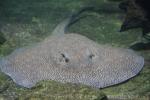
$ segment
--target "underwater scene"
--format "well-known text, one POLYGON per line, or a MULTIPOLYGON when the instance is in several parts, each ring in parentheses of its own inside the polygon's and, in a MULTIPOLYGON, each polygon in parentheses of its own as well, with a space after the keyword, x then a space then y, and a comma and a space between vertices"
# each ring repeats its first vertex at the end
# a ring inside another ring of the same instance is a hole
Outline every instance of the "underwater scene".
POLYGON ((0 2, 0 100, 150 100, 150 11, 149 2, 145 0, 73 0, 4 0, 0 2))

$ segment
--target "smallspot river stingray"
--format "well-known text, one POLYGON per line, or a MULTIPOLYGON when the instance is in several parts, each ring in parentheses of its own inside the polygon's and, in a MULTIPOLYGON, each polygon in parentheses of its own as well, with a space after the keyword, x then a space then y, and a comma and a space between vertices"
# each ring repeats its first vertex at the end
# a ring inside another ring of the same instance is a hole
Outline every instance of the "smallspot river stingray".
POLYGON ((77 34, 72 33, 68 34, 64 34, 67 26, 70 20, 68 17, 67 19, 62 22, 54 29, 53 34, 45 39, 41 42, 34 45, 21 48, 16 50, 9 55, 5 57, 0 60, 0 67, 1 71, 11 77, 15 83, 24 87, 30 88, 36 85, 36 83, 42 80, 52 80, 57 81, 63 83, 68 83, 83 84, 94 87, 98 88, 102 88, 120 83, 125 81, 137 75, 141 70, 144 64, 144 58, 137 54, 133 51, 128 49, 111 47, 111 46, 99 44, 91 40, 84 36, 77 34))

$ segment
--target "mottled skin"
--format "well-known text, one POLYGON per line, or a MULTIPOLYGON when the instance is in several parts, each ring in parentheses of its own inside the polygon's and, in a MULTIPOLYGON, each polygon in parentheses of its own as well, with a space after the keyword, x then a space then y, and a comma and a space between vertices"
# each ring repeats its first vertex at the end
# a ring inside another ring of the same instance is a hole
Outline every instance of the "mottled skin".
POLYGON ((139 73, 142 68, 144 64, 144 59, 132 51, 127 49, 115 48, 106 45, 102 45, 98 44, 91 40, 83 36, 76 34, 65 34, 62 36, 51 36, 47 38, 42 42, 32 46, 16 50, 11 54, 1 60, 0 65, 1 70, 8 75, 18 84, 25 87, 30 88, 34 86, 38 82, 41 80, 53 80, 58 81, 64 83, 69 82, 73 83, 77 83, 88 85, 94 87, 101 88, 109 86, 120 83, 131 78, 139 73))

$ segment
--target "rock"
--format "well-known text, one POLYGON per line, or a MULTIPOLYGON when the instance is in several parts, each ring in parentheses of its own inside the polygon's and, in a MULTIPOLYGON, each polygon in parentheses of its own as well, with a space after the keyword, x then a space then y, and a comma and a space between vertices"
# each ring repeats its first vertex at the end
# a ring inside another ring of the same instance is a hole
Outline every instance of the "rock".
POLYGON ((0 45, 1 45, 6 42, 6 40, 3 34, 3 33, 0 32, 0 45))

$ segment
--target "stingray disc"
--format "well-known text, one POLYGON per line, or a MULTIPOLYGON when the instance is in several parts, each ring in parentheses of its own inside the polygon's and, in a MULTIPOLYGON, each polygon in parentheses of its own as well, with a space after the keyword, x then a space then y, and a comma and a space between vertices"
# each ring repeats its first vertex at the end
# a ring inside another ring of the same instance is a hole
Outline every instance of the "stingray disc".
POLYGON ((101 88, 109 86, 120 83, 138 74, 142 68, 144 64, 144 59, 131 50, 127 49, 115 48, 110 46, 102 45, 98 44, 91 40, 83 36, 75 34, 66 34, 62 37, 58 36, 52 36, 46 39, 42 42, 35 45, 31 47, 23 48, 15 51, 1 60, 0 65, 1 70, 12 78, 14 82, 22 86, 29 88, 33 87, 38 82, 42 80, 53 80, 64 83, 68 82, 73 83, 89 85, 89 86, 101 88))

